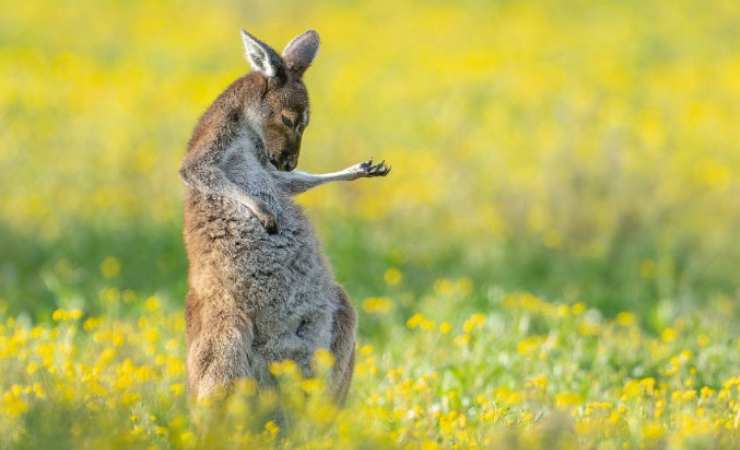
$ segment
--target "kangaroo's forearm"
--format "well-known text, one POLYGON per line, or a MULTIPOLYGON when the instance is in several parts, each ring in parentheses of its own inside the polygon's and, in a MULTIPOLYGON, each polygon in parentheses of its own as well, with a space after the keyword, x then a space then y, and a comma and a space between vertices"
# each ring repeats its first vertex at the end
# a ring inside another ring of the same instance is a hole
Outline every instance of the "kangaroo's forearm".
POLYGON ((291 195, 295 195, 322 184, 335 181, 349 181, 365 177, 386 176, 390 171, 390 167, 385 165, 385 160, 375 165, 372 160, 368 160, 361 163, 356 164, 341 171, 323 174, 313 174, 297 171, 289 172, 273 171, 274 178, 283 191, 291 195))
POLYGON ((313 174, 299 171, 287 172, 275 172, 274 175, 280 187, 285 191, 292 195, 299 194, 317 186, 330 182, 339 181, 350 181, 358 178, 357 173, 349 169, 346 169, 341 171, 322 174, 313 174))

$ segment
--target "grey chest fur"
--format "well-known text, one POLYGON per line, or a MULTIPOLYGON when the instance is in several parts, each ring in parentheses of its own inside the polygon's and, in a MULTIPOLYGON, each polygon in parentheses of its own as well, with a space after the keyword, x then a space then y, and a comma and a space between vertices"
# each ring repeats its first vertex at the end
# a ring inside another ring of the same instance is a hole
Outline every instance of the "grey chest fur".
POLYGON ((198 206, 202 211, 201 216, 213 219, 199 232, 207 234, 212 247, 211 270, 217 270, 224 289, 240 309, 244 309, 252 318, 254 325, 254 349, 267 361, 293 359, 307 372, 313 353, 320 347, 328 348, 331 343, 332 318, 336 310, 335 283, 332 273, 322 256, 311 226, 301 209, 272 180, 271 175, 247 154, 234 152, 227 160, 224 169, 230 179, 255 197, 265 202, 278 219, 278 234, 268 234, 248 209, 225 197, 194 194, 199 197, 198 206))

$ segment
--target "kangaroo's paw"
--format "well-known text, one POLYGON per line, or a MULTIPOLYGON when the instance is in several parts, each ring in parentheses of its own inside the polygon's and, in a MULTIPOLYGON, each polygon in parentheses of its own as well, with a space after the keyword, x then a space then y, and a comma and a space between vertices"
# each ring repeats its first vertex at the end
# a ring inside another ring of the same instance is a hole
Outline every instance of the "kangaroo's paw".
POLYGON ((391 170, 391 167, 386 165, 384 160, 377 164, 373 164, 372 158, 370 160, 360 163, 358 166, 361 176, 368 177, 385 176, 389 174, 391 170))
POLYGON ((276 234, 278 231, 278 227, 277 220, 275 216, 264 203, 260 202, 257 205, 256 211, 254 211, 255 215, 262 225, 268 234, 276 234))

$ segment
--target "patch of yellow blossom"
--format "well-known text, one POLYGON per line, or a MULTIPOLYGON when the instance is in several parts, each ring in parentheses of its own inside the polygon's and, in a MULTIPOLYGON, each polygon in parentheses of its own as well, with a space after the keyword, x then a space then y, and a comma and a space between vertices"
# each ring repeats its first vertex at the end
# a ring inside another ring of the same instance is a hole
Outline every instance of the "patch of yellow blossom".
MULTIPOLYGON (((0 431, 15 442, 23 442, 25 418, 30 414, 45 414, 53 433, 63 433, 81 446, 95 441, 98 448, 165 443, 171 448, 241 448, 245 445, 267 448, 283 445, 310 448, 371 446, 375 448, 421 448, 433 442, 440 448, 483 448, 502 439, 502 433, 521 433, 520 439, 538 447, 550 426, 566 421, 576 434, 570 436, 583 445, 609 441, 617 448, 635 443, 646 447, 667 443, 676 448, 688 447, 698 439, 714 448, 730 448, 737 443, 740 383, 730 352, 727 361, 711 359, 717 348, 680 348, 681 340, 653 339, 623 313, 611 321, 602 321, 600 339, 579 332, 581 313, 529 295, 515 293, 516 305, 486 313, 475 313, 458 320, 432 320, 431 315, 416 313, 407 320, 408 330, 397 337, 397 343, 380 352, 370 343, 361 343, 357 352, 356 369, 349 404, 342 411, 327 403, 326 379, 334 362, 331 353, 322 349, 314 356, 318 377, 304 379, 293 361, 274 362, 268 367, 280 386, 277 390, 258 391, 253 380, 238 381, 229 398, 187 405, 181 315, 168 313, 149 296, 141 316, 132 321, 91 316, 80 322, 81 311, 57 310, 53 321, 31 326, 28 322, 5 317, 0 328, 0 431), (529 333, 520 318, 532 312, 550 314, 541 335, 529 333), (456 351, 443 336, 458 328, 465 341, 465 352, 456 351), (629 376, 613 361, 649 369, 652 376, 629 376), (650 343, 664 347, 666 361, 654 361, 650 343), (61 417, 75 417, 75 428, 62 426, 61 417), (543 346, 548 348, 547 358, 532 358, 543 346), (613 338, 628 332, 635 342, 613 338)), ((698 316, 671 325, 691 335, 696 325, 715 342, 727 342, 727 351, 735 345, 717 335, 712 320, 698 316)))
POLYGON ((77 320, 82 317, 82 311, 78 309, 68 310, 57 309, 53 312, 52 316, 52 320, 61 322, 66 321, 72 321, 77 320))
POLYGON ((403 279, 403 274, 398 268, 394 267, 390 267, 385 271, 384 276, 384 281, 390 286, 396 286, 400 284, 403 279))
POLYGON ((102 275, 106 278, 113 278, 119 275, 121 271, 121 263, 117 258, 113 257, 107 257, 100 263, 100 270, 102 275))
POLYGON ((393 302, 390 298, 386 297, 370 297, 363 300, 362 305, 363 310, 368 313, 372 314, 376 314, 380 315, 389 313, 393 307, 393 302))
POLYGON ((418 328, 424 330, 433 330, 437 324, 435 322, 429 319, 421 313, 416 313, 408 319, 406 323, 407 327, 411 329, 418 328))

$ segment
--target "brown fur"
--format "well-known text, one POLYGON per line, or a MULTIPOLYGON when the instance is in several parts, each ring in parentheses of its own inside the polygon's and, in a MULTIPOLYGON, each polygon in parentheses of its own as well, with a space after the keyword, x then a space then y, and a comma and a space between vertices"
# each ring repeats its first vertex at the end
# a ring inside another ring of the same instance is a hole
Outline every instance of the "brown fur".
POLYGON ((308 122, 308 96, 301 77, 316 53, 319 37, 313 32, 304 33, 289 44, 282 58, 262 42, 243 31, 247 55, 255 70, 231 84, 211 105, 196 125, 180 173, 187 186, 184 214, 184 236, 189 262, 188 281, 189 289, 185 310, 189 391, 196 397, 204 397, 218 389, 228 389, 236 378, 251 377, 263 385, 272 383, 268 364, 284 359, 294 359, 306 375, 312 375, 311 361, 317 348, 328 348, 335 356, 331 390, 336 400, 341 403, 346 399, 354 364, 355 312, 345 292, 336 282, 308 220, 290 197, 325 182, 386 175, 390 170, 383 163, 376 165, 369 161, 335 173, 316 175, 293 171, 298 161, 302 133, 308 122))

